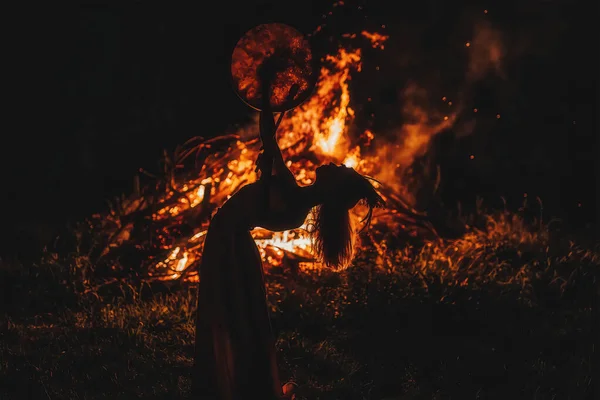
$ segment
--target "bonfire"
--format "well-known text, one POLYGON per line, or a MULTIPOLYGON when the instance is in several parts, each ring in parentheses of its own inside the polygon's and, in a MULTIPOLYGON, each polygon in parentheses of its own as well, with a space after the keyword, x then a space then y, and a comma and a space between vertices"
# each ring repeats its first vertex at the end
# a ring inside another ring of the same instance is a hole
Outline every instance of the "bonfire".
MULTIPOLYGON (((160 178, 141 170, 141 174, 157 179, 141 188, 138 175, 134 192, 113 202, 107 214, 97 214, 89 221, 99 261, 113 271, 132 272, 132 267, 123 264, 128 256, 139 262, 136 273, 147 279, 164 280, 198 280, 197 264, 202 253, 203 240, 212 213, 239 188, 256 180, 255 162, 259 152, 258 126, 257 120, 228 134, 208 138, 194 137, 173 152, 164 154, 164 173, 160 178)), ((340 48, 337 53, 324 57, 315 93, 305 103, 285 116, 278 131, 280 147, 300 185, 312 184, 316 167, 325 162, 342 163, 364 174, 379 178, 379 188, 389 207, 374 214, 372 233, 362 238, 365 246, 384 233, 432 238, 436 233, 424 214, 415 210, 407 193, 390 181, 389 169, 405 168, 416 152, 423 150, 429 140, 430 131, 412 139, 417 144, 398 153, 396 159, 382 159, 371 145, 377 141, 376 134, 367 129, 356 137, 350 137, 349 133, 355 114, 350 104, 350 82, 352 74, 361 70, 361 48, 340 48)), ((265 263, 274 267, 287 263, 304 270, 319 269, 320 265, 313 260, 309 237, 304 226, 299 229, 275 234, 259 227, 252 232, 265 263)), ((374 48, 383 50, 387 36, 363 31, 360 37, 374 48)), ((354 211, 357 222, 365 210, 359 206, 354 211)), ((358 35, 345 35, 350 42, 358 35)), ((441 121, 444 126, 451 121, 441 121)))
MULTIPOLYGON (((256 180, 255 163, 261 145, 258 135, 258 114, 253 121, 228 133, 209 138, 193 137, 172 153, 165 152, 163 174, 159 177, 140 169, 140 175, 152 178, 142 186, 140 176, 136 177, 133 194, 112 201, 109 213, 95 215, 88 221, 94 268, 98 276, 109 277, 112 281, 135 276, 147 281, 198 281, 198 263, 202 254, 203 242, 212 213, 242 186, 256 180)), ((326 162, 342 163, 377 179, 376 187, 386 201, 386 208, 375 210, 371 229, 356 240, 360 249, 375 249, 381 260, 386 250, 386 244, 416 241, 425 249, 438 248, 440 238, 430 218, 423 212, 418 211, 411 191, 401 184, 403 174, 411 173, 411 166, 416 158, 424 155, 433 136, 451 127, 455 121, 455 115, 428 115, 420 109, 410 111, 418 118, 401 128, 403 139, 400 145, 368 129, 359 132, 353 124, 355 113, 351 105, 350 81, 353 75, 361 71, 363 48, 351 44, 359 43, 370 46, 377 51, 384 51, 387 36, 364 31, 360 34, 343 35, 348 45, 323 58, 318 82, 314 93, 305 103, 285 115, 278 131, 279 143, 285 158, 300 185, 311 185, 316 167, 326 162)), ((258 227, 252 233, 258 246, 268 274, 273 268, 284 267, 309 274, 323 267, 312 256, 310 239, 305 225, 298 229, 274 233, 258 227)), ((359 205, 352 212, 356 225, 367 210, 359 205)), ((443 245, 448 248, 469 247, 471 241, 466 244, 443 245)))

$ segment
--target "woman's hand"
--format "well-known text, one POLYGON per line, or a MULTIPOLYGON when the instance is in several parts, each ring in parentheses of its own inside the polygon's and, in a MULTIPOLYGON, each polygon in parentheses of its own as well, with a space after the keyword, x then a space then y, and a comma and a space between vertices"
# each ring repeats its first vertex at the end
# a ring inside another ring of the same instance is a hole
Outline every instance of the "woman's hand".
POLYGON ((258 68, 257 74, 263 85, 270 85, 275 78, 276 74, 279 72, 285 71, 289 66, 291 57, 290 49, 277 48, 274 53, 267 57, 258 68))
POLYGON ((255 164, 255 168, 254 172, 256 173, 260 172, 261 178, 265 172, 269 173, 269 162, 273 163, 273 161, 272 157, 266 157, 264 153, 264 151, 261 147, 261 150, 258 155, 255 164))

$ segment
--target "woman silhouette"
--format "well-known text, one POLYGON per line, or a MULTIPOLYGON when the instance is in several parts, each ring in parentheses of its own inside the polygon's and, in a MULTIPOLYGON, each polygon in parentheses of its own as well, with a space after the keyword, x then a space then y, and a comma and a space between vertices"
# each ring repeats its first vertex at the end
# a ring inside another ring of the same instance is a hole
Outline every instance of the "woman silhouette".
MULTIPOLYGON (((265 400, 292 398, 288 385, 283 389, 279 380, 275 350, 275 340, 270 326, 261 258, 250 231, 257 226, 274 231, 282 231, 300 227, 312 208, 314 217, 312 234, 314 253, 326 266, 343 266, 352 260, 352 228, 348 211, 363 199, 369 207, 366 228, 374 207, 382 205, 383 201, 368 180, 350 168, 330 163, 316 168, 316 181, 310 186, 299 186, 290 170, 286 166, 276 140, 275 124, 269 101, 265 100, 260 117, 260 132, 264 151, 256 162, 261 175, 258 181, 243 187, 224 203, 211 220, 205 240, 201 263, 196 330, 194 388, 196 398, 227 400, 254 398, 265 400)), ((264 99, 269 99, 271 75, 262 77, 264 99)))

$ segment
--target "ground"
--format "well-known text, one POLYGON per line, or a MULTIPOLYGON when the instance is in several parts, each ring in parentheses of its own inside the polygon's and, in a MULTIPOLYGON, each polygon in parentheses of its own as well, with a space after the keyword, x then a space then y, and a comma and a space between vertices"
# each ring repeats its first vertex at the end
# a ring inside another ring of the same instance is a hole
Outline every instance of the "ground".
MULTIPOLYGON (((266 277, 283 378, 298 382, 298 399, 583 399, 591 395, 594 283, 600 261, 598 246, 577 243, 540 225, 527 226, 515 216, 503 214, 489 218, 484 229, 471 231, 459 239, 443 240, 420 247, 385 244, 385 250, 369 248, 359 253, 353 267, 341 273, 272 268, 266 277)), ((126 282, 86 291, 72 281, 83 278, 74 257, 54 257, 32 265, 4 262, 0 270, 0 290, 4 299, 0 329, 0 399, 81 399, 190 398, 190 391, 196 288, 192 283, 149 284, 126 282)))

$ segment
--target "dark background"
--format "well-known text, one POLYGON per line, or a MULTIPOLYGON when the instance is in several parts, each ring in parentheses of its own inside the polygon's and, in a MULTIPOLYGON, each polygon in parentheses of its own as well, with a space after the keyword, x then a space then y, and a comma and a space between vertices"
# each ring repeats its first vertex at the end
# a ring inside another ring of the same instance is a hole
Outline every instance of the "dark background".
MULTIPOLYGON (((250 115, 229 87, 229 58, 232 47, 244 31, 259 23, 274 20, 291 23, 305 31, 312 31, 332 7, 328 1, 296 2, 216 2, 207 7, 141 2, 124 2, 118 7, 98 4, 64 8, 22 10, 13 14, 8 61, 15 70, 5 76, 13 89, 4 136, 2 162, 4 215, 1 226, 0 256, 21 249, 36 249, 66 224, 104 209, 106 200, 132 189, 132 179, 140 167, 157 171, 162 149, 172 149, 194 135, 209 136, 223 132, 227 126, 250 115)), ((460 69, 448 49, 463 47, 475 19, 484 17, 507 35, 507 51, 518 50, 504 80, 490 79, 472 88, 472 101, 481 111, 477 127, 467 139, 439 138, 451 151, 441 158, 447 197, 471 203, 478 192, 492 199, 505 195, 517 206, 524 192, 543 198, 547 213, 561 217, 577 228, 595 221, 598 147, 597 104, 598 36, 595 26, 598 6, 576 1, 542 1, 464 2, 431 0, 414 2, 369 1, 360 11, 357 2, 348 1, 326 20, 332 34, 380 28, 383 23, 397 44, 381 54, 393 58, 405 50, 414 62, 404 65, 387 84, 379 81, 361 94, 387 104, 401 101, 389 93, 402 86, 412 75, 427 78, 427 71, 460 69), (467 154, 478 154, 474 161, 487 160, 482 164, 471 163, 467 154), (495 122, 495 114, 501 111, 502 119, 495 122)), ((432 81, 431 94, 443 93, 439 81, 432 81)))

